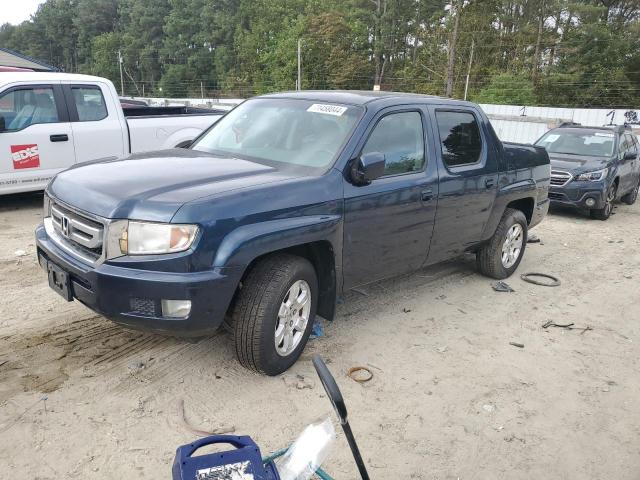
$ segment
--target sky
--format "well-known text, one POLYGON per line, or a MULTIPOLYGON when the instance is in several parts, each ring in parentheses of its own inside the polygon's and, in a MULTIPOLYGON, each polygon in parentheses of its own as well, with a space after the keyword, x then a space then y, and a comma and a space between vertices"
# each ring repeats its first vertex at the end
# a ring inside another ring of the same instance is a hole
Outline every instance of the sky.
POLYGON ((37 8, 45 0, 0 0, 0 24, 9 23, 16 25, 30 18, 30 15, 36 12, 37 8))

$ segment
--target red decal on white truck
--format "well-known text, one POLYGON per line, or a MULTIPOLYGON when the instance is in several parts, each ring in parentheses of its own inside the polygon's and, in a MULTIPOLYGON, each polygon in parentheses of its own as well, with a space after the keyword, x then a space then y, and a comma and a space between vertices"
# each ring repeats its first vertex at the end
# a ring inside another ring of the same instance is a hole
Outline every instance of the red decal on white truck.
POLYGON ((11 145, 11 151, 14 169, 36 168, 40 167, 40 162, 38 146, 37 144, 29 144, 27 145, 11 145))

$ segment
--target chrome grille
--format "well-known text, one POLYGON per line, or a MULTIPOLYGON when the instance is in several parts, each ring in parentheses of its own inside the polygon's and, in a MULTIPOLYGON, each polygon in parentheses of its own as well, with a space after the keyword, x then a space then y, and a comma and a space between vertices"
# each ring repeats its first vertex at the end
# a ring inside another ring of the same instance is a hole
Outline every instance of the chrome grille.
POLYGON ((62 205, 52 199, 51 202, 50 213, 51 225, 56 235, 58 243, 62 243, 69 248, 81 258, 89 261, 94 262, 102 256, 103 250, 104 226, 102 223, 79 212, 62 205))
POLYGON ((573 178, 571 174, 567 172, 558 170, 552 170, 551 175, 550 184, 553 186, 564 186, 573 178))

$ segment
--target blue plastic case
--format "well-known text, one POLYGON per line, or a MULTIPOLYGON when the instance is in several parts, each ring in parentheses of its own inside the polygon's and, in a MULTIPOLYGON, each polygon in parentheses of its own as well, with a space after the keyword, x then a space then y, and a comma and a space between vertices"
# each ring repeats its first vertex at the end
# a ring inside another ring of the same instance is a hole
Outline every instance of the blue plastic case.
POLYGON ((203 438, 189 444, 178 447, 172 470, 173 480, 270 480, 280 480, 275 465, 271 461, 264 466, 260 450, 250 436, 216 435, 203 438), (196 451, 202 447, 213 444, 228 444, 236 448, 232 450, 203 455, 193 456, 196 451))

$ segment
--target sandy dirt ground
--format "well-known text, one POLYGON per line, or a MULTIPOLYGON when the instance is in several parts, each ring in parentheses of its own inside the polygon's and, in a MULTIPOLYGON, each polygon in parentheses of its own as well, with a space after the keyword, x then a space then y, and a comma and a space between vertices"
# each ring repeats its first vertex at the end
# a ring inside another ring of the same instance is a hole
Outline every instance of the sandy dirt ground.
MULTIPOLYGON (((307 424, 331 411, 312 367, 311 356, 319 353, 327 360, 347 400, 351 421, 373 479, 640 479, 640 269, 640 206, 619 206, 609 222, 593 221, 574 211, 555 211, 535 230, 543 243, 529 244, 518 273, 538 270, 560 276, 563 285, 549 289, 524 283, 517 275, 508 280, 515 293, 494 293, 490 280, 476 273, 472 259, 463 259, 367 287, 347 295, 334 322, 325 324, 325 337, 311 341, 299 362, 283 377, 269 378, 250 373, 237 364, 227 333, 189 341, 129 331, 109 322, 76 302, 66 303, 50 289, 37 264, 32 231, 41 218, 39 195, 3 196, 0 207, 0 478, 168 479, 176 446, 196 438, 183 422, 179 406, 183 402, 187 422, 197 428, 251 434, 266 453, 289 443, 307 424), (374 372, 374 379, 363 386, 346 377, 347 368, 365 364, 374 372), (587 331, 540 327, 549 320, 593 329, 587 331)), ((358 476, 341 434, 325 467, 339 479, 354 479, 358 476)))

